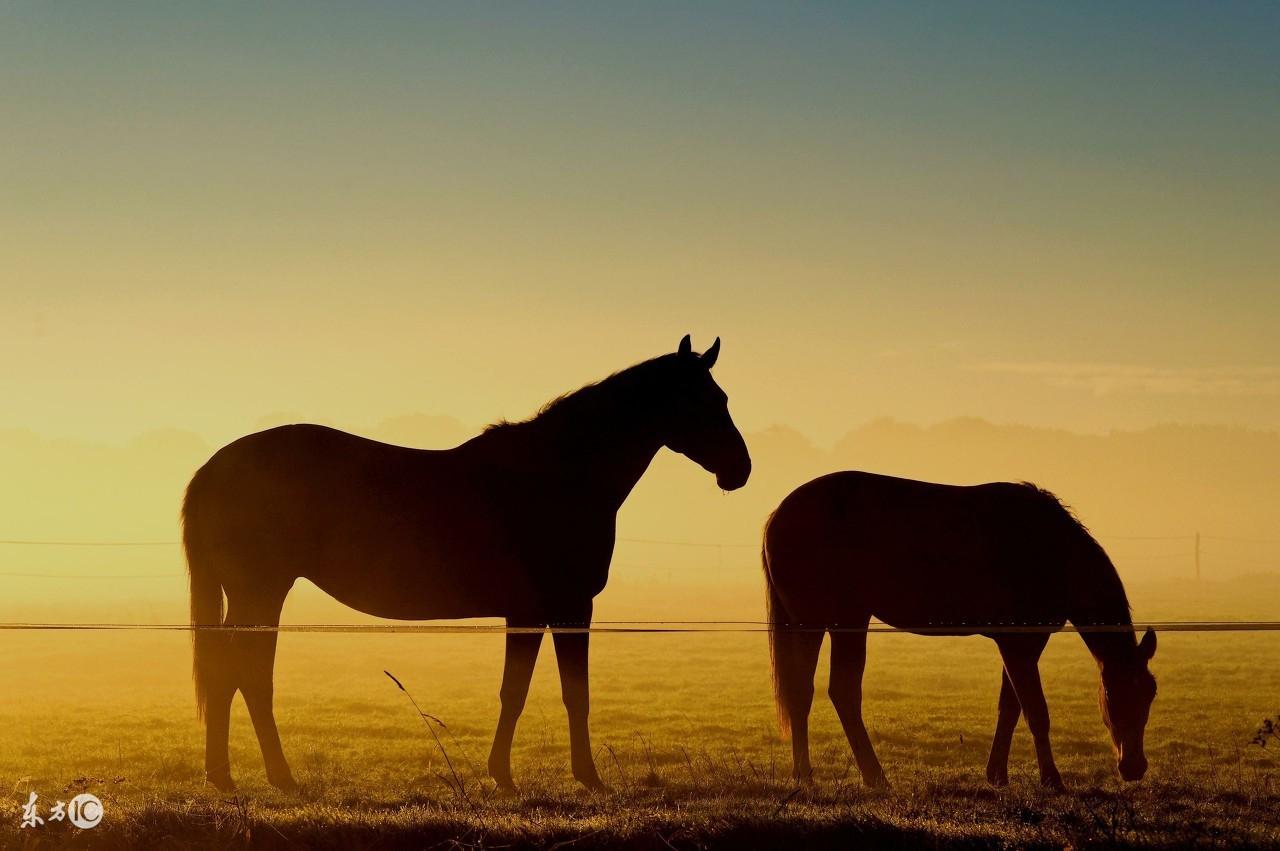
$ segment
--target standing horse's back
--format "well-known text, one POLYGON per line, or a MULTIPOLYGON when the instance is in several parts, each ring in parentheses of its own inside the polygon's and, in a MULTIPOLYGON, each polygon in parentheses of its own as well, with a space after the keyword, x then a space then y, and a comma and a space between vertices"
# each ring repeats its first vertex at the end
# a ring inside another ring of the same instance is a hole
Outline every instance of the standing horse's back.
POLYGON ((216 549, 234 556, 258 555, 280 570, 303 567, 338 523, 360 516, 376 516, 375 503, 388 501, 399 489, 392 475, 409 461, 415 451, 378 443, 320 425, 288 425, 249 435, 223 447, 195 474, 188 488, 183 510, 187 546, 216 549), (392 454, 398 464, 378 463, 392 454))
POLYGON ((847 623, 872 616, 903 627, 997 621, 1026 610, 1030 602, 1044 609, 1046 585, 1056 585, 1054 565, 1046 562, 1043 535, 1053 513, 1065 513, 1056 502, 1032 485, 1004 483, 964 486, 942 485, 859 472, 841 472, 818 478, 798 488, 784 500, 765 527, 765 566, 775 604, 787 620, 816 624, 847 623))
POLYGON ((287 585, 304 576, 347 605, 375 616, 411 619, 497 615, 507 597, 529 593, 503 549, 493 513, 502 506, 486 488, 482 468, 467 464, 457 450, 420 450, 382 443, 321 426, 296 424, 249 435, 220 450, 193 478, 184 507, 185 533, 189 557, 213 556, 223 585, 287 585), (472 568, 485 563, 487 574, 472 568))

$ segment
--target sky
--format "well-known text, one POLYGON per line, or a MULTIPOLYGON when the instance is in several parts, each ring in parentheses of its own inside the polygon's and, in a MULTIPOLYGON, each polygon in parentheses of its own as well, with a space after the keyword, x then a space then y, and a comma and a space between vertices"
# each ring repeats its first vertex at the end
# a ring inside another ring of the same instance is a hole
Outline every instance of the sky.
POLYGON ((689 331, 697 348, 724 339, 718 376, 744 429, 784 423, 829 446, 857 424, 887 416, 924 425, 962 416, 1096 433, 1168 423, 1218 423, 1280 430, 1280 239, 1280 7, 1273 3, 841 4, 191 4, 5 3, 0 19, 0 425, 52 436, 118 442, 155 428, 191 429, 217 445, 272 419, 314 419, 354 428, 416 411, 476 424, 528 415, 549 397, 674 346, 689 331))

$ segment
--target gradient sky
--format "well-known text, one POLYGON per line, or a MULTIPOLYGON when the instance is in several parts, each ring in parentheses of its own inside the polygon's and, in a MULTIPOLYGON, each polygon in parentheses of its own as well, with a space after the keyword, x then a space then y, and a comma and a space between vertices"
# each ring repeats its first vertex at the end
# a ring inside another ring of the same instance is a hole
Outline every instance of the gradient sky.
POLYGON ((958 415, 1093 431, 1170 422, 1225 422, 1280 429, 1280 5, 1270 3, 467 5, 426 10, 409 3, 163 4, 6 3, 0 14, 0 425, 106 440, 173 425, 225 441, 279 411, 355 427, 409 411, 450 414, 470 423, 527 415, 549 396, 674 346, 689 331, 698 347, 725 338, 719 376, 745 429, 784 421, 824 442, 877 415, 927 423, 958 415))

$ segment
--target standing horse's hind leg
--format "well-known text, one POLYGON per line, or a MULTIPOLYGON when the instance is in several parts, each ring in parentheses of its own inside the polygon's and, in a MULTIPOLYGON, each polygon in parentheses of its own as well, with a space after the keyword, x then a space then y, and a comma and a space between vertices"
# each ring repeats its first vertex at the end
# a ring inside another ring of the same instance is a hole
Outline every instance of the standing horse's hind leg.
POLYGON ((1004 786, 1008 784, 1008 762, 1012 739, 1021 711, 1021 706, 1007 672, 1002 669, 1002 683, 999 697, 998 718, 986 772, 987 780, 994 786, 1004 786))
POLYGON ((263 755, 268 782, 286 792, 298 788, 284 755, 273 709, 273 669, 278 634, 274 628, 278 628, 285 592, 276 592, 247 600, 235 598, 228 594, 228 624, 269 627, 265 630, 235 632, 233 640, 233 653, 238 664, 237 682, 245 700, 263 755))
MULTIPOLYGON (((540 624, 537 632, 509 632, 506 637, 504 670, 500 693, 501 709, 499 720, 488 762, 488 771, 500 790, 508 792, 515 791, 511 770, 511 751, 516 723, 524 707, 543 635, 540 624)), ((509 620, 508 628, 521 626, 509 620)))
POLYGON ((829 696, 838 714, 865 783, 871 787, 883 787, 888 785, 881 766, 868 735, 862 716, 862 681, 865 667, 867 634, 865 629, 857 631, 832 631, 831 667, 829 686, 829 696))

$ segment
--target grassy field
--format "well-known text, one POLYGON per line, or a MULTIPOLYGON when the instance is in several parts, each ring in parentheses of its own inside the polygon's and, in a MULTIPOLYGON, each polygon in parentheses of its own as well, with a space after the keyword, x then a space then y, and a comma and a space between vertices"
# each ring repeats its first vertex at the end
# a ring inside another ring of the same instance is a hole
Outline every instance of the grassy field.
POLYGON ((1280 633, 1164 633, 1154 666, 1161 686, 1147 737, 1152 769, 1144 782, 1126 787, 1113 777, 1109 745, 1095 705, 1095 666, 1076 635, 1054 637, 1043 662, 1059 761, 1070 790, 1060 795, 1040 791, 1025 729, 1015 739, 1009 789, 990 790, 982 777, 998 692, 999 664, 994 646, 986 640, 877 635, 870 642, 866 718, 893 787, 883 794, 862 789, 834 714, 824 699, 814 709, 817 786, 798 792, 788 779, 789 747, 776 736, 763 634, 602 634, 593 639, 593 728, 599 768, 614 792, 593 796, 579 791, 570 779, 565 725, 549 640, 545 644, 513 758, 520 796, 497 798, 481 772, 497 713, 503 637, 499 635, 283 634, 277 668, 277 716, 302 794, 287 797, 266 785, 258 749, 242 703, 233 716, 232 755, 240 796, 226 799, 201 785, 202 734, 192 712, 187 635, 181 633, 11 632, 0 634, 4 699, 0 707, 1 847, 310 847, 419 848, 436 846, 700 848, 730 846, 845 847, 857 836, 879 847, 1041 847, 1185 844, 1280 847, 1280 748, 1248 744, 1263 719, 1280 709, 1280 633), (62 822, 22 830, 20 805, 36 791, 45 814, 54 800, 90 790, 104 801, 105 817, 96 829, 81 832, 62 822), (382 670, 399 676, 425 710, 449 725, 441 739, 467 787, 462 796, 440 780, 449 771, 421 720, 382 670))

